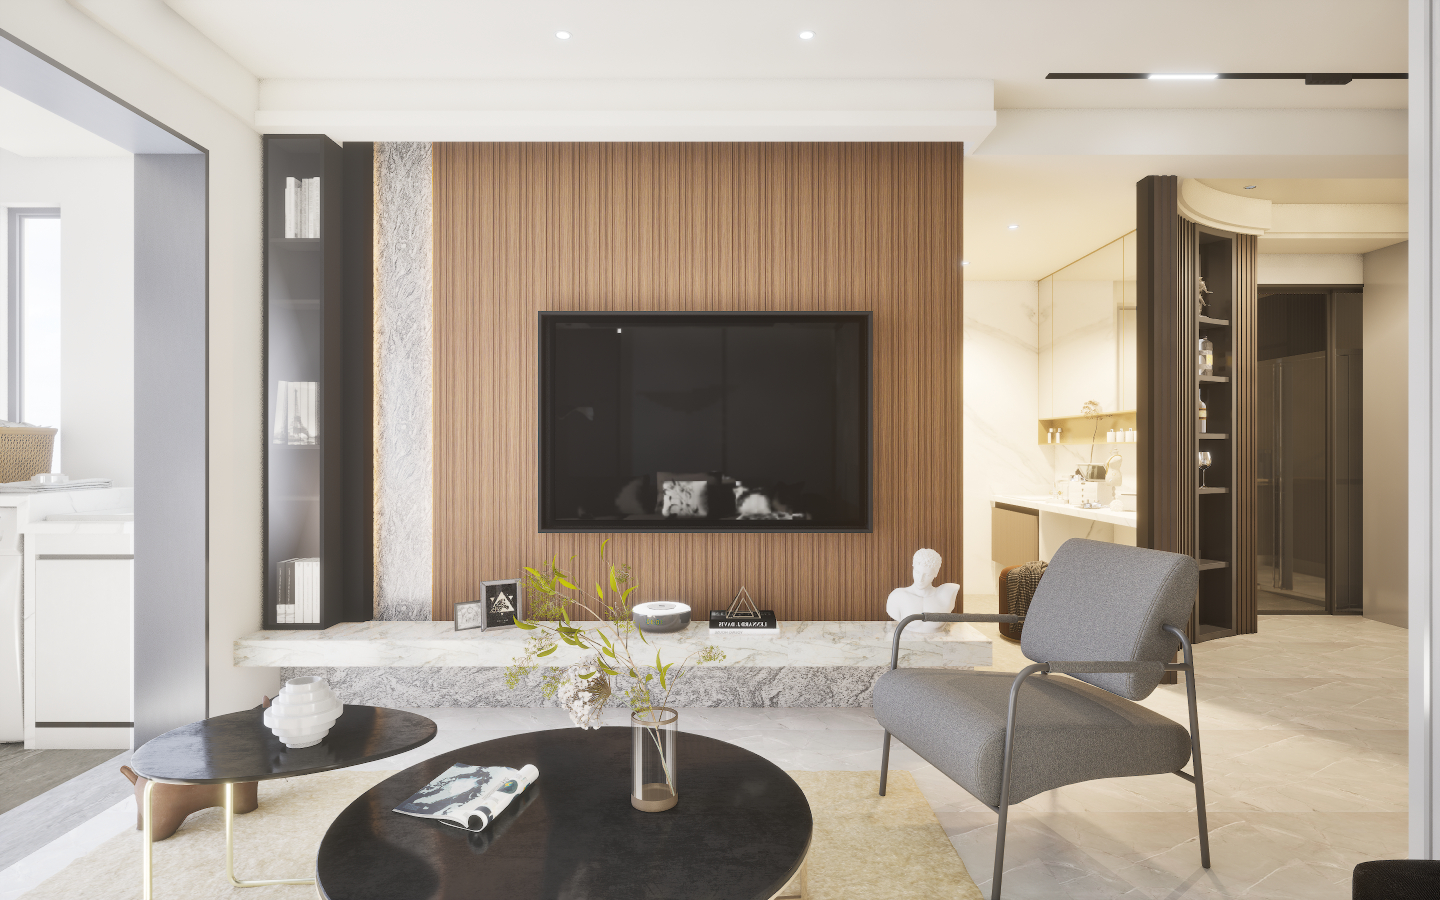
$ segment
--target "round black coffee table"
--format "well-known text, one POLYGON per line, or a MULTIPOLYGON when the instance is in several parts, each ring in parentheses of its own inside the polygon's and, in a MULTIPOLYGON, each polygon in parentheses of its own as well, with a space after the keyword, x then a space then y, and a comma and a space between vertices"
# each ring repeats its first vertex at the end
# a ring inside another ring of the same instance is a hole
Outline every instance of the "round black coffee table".
POLYGON ((159 735, 136 751, 130 764, 137 774, 149 780, 144 791, 143 894, 145 900, 152 898, 152 793, 154 784, 224 784, 227 875, 234 886, 247 887, 274 884, 312 884, 312 878, 247 881, 236 880, 233 869, 233 784, 283 778, 349 767, 393 756, 423 745, 436 736, 436 724, 428 718, 401 710, 349 704, 318 746, 296 749, 287 748, 262 721, 263 711, 261 707, 202 720, 159 735))
POLYGON ((799 786, 782 769, 746 749, 683 731, 677 737, 679 804, 665 813, 643 813, 630 806, 631 734, 628 728, 608 727, 593 731, 561 729, 507 737, 444 753, 395 774, 359 797, 334 820, 319 846, 316 885, 325 900, 560 900, 565 897, 592 900, 770 900, 801 868, 810 844, 813 822, 809 805, 799 786), (472 833, 438 822, 391 811, 454 764, 538 767, 540 777, 482 832, 472 833))

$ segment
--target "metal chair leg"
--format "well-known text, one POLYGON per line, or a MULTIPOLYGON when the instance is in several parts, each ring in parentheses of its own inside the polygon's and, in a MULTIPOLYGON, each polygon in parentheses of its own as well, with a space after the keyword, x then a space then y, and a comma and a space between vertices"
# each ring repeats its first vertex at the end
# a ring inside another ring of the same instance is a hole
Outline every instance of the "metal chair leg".
POLYGON ((1049 670, 1047 664, 1035 664, 1022 669, 1013 680, 1008 703, 1000 797, 996 808, 998 815, 996 849, 992 880, 991 900, 1000 900, 1003 869, 1004 851, 1012 770, 1016 713, 1019 689, 1024 680, 1032 674, 1049 670))
MULTIPOLYGON (((1202 867, 1207 869, 1211 867, 1205 796, 1204 792, 1200 742, 1198 728, 1198 712, 1196 699, 1194 670, 1192 666, 1187 673, 1187 686, 1195 793, 1196 797, 1199 840, 1202 867)), ((1187 645, 1186 652, 1188 663, 1189 649, 1187 645)))
POLYGON ((1200 850, 1202 867, 1207 869, 1211 867, 1206 810, 1205 804, 1196 694, 1196 681, 1191 643, 1182 630, 1168 625, 1162 629, 1179 640, 1183 653, 1183 668, 1187 677, 1187 694, 1193 769, 1193 782, 1195 787, 1200 850))
POLYGON ((888 766, 890 750, 891 734, 886 730, 884 734, 882 749, 882 756, 880 773, 879 796, 885 796, 888 774, 888 766))

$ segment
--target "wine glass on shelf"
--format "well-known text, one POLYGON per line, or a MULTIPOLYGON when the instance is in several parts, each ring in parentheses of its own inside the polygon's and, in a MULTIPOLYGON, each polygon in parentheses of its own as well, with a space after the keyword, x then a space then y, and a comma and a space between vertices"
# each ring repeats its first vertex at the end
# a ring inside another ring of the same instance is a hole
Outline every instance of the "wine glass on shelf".
POLYGON ((1205 472, 1212 464, 1212 454, 1208 451, 1200 451, 1198 454, 1198 464, 1200 471, 1200 488, 1206 487, 1205 482, 1205 472))

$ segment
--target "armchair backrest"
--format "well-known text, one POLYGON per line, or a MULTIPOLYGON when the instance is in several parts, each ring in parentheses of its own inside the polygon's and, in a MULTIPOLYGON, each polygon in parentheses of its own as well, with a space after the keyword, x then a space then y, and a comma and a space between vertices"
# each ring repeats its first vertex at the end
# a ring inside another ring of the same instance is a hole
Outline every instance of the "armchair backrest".
MULTIPOLYGON (((1198 567, 1194 559, 1184 555, 1082 539, 1070 539, 1057 550, 1040 581, 1026 615, 1021 637, 1023 654, 1035 662, 1068 661, 1148 661, 1171 662, 1179 643, 1161 628, 1167 624, 1185 630, 1198 588, 1198 567)), ((1130 700, 1145 699, 1159 683, 1159 675, 1132 673, 1105 673, 1072 676, 1130 700)))

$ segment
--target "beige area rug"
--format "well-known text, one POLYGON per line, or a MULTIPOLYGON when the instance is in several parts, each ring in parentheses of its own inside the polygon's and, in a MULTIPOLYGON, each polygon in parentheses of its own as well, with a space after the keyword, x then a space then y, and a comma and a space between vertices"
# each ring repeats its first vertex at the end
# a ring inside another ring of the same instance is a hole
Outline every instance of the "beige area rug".
MULTIPOLYGON (((815 826, 807 867, 807 900, 984 900, 923 796, 906 770, 892 770, 885 799, 877 796, 878 772, 789 772, 810 799, 815 826)), ((236 874, 239 879, 312 877, 316 850, 328 825, 351 800, 393 772, 387 771, 342 771, 261 783, 259 811, 236 818, 236 874)), ((173 837, 154 846, 155 896, 158 900, 203 900, 223 898, 311 900, 316 890, 308 886, 275 886, 241 889, 230 886, 224 875, 223 817, 218 808, 193 814, 173 837)), ((141 897, 141 835, 129 830, 101 845, 23 896, 23 900, 73 900, 77 898, 128 900, 141 897)))

